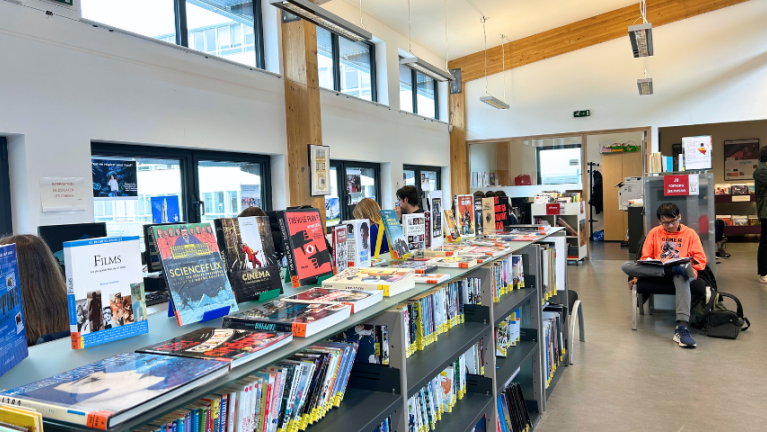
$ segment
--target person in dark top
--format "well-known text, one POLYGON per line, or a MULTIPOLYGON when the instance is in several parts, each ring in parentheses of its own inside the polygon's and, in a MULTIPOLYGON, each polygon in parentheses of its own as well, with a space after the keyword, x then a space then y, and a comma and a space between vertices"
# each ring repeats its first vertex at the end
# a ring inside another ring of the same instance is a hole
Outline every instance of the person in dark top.
POLYGON ((753 176, 755 180, 755 193, 757 212, 758 217, 761 223, 761 236, 757 254, 758 264, 758 271, 760 283, 767 284, 767 147, 761 147, 759 154, 759 162, 753 176))
POLYGON ((408 185, 399 189, 396 193, 398 201, 402 214, 409 214, 424 213, 424 211, 420 204, 420 198, 418 189, 414 186, 408 185))

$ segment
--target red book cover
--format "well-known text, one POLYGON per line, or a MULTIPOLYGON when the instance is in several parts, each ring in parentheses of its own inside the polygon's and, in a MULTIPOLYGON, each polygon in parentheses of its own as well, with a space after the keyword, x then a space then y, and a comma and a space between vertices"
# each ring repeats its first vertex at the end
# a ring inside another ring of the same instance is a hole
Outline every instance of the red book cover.
POLYGON ((290 209, 283 212, 288 235, 289 251, 293 259, 293 265, 291 269, 292 282, 293 288, 307 285, 316 284, 320 277, 333 274, 330 254, 327 248, 324 235, 325 229, 318 209, 314 208, 305 209, 290 209))

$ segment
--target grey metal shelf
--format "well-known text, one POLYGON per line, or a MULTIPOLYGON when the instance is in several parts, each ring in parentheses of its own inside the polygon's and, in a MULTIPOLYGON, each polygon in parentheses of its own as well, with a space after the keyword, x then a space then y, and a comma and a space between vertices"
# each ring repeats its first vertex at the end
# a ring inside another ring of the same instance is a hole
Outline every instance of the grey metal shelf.
POLYGON ((504 386, 508 380, 514 373, 519 368, 527 361, 532 358, 534 354, 538 352, 539 346, 538 342, 526 341, 519 341, 515 347, 509 347, 507 358, 502 358, 496 357, 496 387, 499 394, 503 391, 504 386))
POLYGON ((332 410, 318 423, 309 427, 306 431, 317 432, 333 432, 337 431, 352 432, 368 432, 372 431, 389 416, 402 407, 402 395, 389 393, 350 388, 345 392, 344 399, 339 408, 332 410))
MULTIPOLYGON (((494 407, 492 394, 475 393, 467 392, 462 400, 457 401, 456 405, 451 413, 443 413, 442 420, 437 423, 436 428, 436 432, 470 432, 486 413, 494 407)), ((487 426, 495 429, 495 424, 487 426)))
POLYGON ((534 288, 513 289, 509 294, 501 297, 499 303, 493 303, 493 311, 495 319, 495 325, 497 325, 511 314, 515 310, 521 306, 526 302, 536 297, 536 289, 534 288))
POLYGON ((558 381, 561 376, 563 371, 566 367, 563 360, 560 364, 555 372, 551 382, 549 386, 545 391, 547 401, 550 396, 558 381))
POLYGON ((484 333, 492 330, 488 324, 473 322, 465 322, 439 336, 437 341, 433 343, 422 351, 418 351, 407 360, 407 397, 409 398, 419 390, 480 339, 484 333))

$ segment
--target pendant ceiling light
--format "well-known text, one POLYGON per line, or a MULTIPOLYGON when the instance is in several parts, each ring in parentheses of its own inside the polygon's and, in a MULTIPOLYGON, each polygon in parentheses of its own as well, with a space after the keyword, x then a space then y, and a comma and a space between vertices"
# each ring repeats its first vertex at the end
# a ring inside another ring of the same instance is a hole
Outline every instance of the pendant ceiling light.
POLYGON ((632 47, 633 55, 636 58, 653 56, 652 24, 647 21, 646 16, 646 0, 640 0, 640 12, 643 22, 642 24, 629 26, 628 30, 632 47))
POLYGON ((412 45, 411 9, 410 4, 410 0, 408 0, 408 14, 409 36, 409 51, 410 57, 400 58, 400 64, 407 66, 423 74, 428 76, 437 81, 443 82, 446 81, 453 81, 454 78, 450 72, 433 65, 418 57, 413 54, 412 45))
POLYGON ((302 18, 307 21, 354 41, 364 41, 371 40, 373 36, 370 32, 345 20, 342 18, 307 0, 269 0, 269 4, 284 10, 302 18))
MULTIPOLYGON (((505 101, 502 101, 488 93, 487 61, 487 54, 486 31, 485 24, 488 18, 484 16, 481 19, 483 27, 484 43, 485 51, 484 49, 485 59, 485 68, 486 90, 486 95, 480 97, 480 101, 485 103, 498 109, 509 109, 509 105, 505 101)), ((505 92, 505 79, 504 81, 504 94, 505 92)), ((503 44, 502 46, 502 52, 503 50, 503 44)), ((505 57, 504 60, 505 63, 505 57)))

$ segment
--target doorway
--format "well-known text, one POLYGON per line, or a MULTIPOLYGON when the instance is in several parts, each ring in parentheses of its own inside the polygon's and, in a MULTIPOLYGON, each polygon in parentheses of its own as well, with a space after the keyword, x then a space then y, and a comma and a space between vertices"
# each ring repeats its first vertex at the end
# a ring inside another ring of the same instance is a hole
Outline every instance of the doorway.
POLYGON ((353 212, 356 204, 364 198, 371 198, 381 206, 380 164, 365 162, 331 160, 330 167, 331 194, 326 197, 326 226, 331 226, 339 223, 344 220, 353 219, 353 212))

